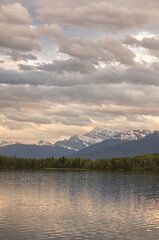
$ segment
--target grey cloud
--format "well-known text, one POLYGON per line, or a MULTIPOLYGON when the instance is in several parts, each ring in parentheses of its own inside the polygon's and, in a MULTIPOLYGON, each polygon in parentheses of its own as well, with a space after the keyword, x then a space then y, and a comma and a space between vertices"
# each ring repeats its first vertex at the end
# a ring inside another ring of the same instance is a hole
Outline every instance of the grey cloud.
POLYGON ((135 45, 139 43, 141 41, 139 41, 135 38, 129 35, 127 35, 124 40, 124 43, 130 45, 135 45))
MULTIPOLYGON (((26 0, 19 0, 20 3, 28 7, 28 9, 31 4, 34 8, 36 5, 36 7, 40 6, 43 7, 47 6, 51 8, 54 7, 54 8, 61 7, 69 7, 67 8, 73 7, 77 7, 81 6, 88 5, 88 3, 96 3, 105 2, 110 3, 110 0, 103 0, 105 1, 97 0, 87 0, 87 2, 84 0, 57 0, 59 1, 53 0, 34 0, 34 2, 33 2, 30 0, 28 0, 26 3, 26 0)), ((146 9, 152 9, 156 8, 159 4, 158 0, 151 0, 151 2, 148 0, 139 0, 141 1, 135 0, 115 0, 111 0, 111 3, 115 4, 117 6, 122 6, 125 8, 127 8, 131 6, 131 8, 142 8, 143 10, 146 9)), ((17 2, 17 0, 16 0, 9 0, 6 2, 12 2, 10 3, 17 2)), ((5 0, 1 0, 1 2, 5 2, 5 0)))
POLYGON ((134 63, 135 54, 126 47, 122 45, 120 41, 112 38, 106 38, 102 40, 97 43, 102 46, 104 50, 106 49, 108 51, 113 54, 114 58, 121 63, 125 64, 126 65, 133 65, 134 63))
POLYGON ((62 28, 58 25, 57 24, 53 24, 47 25, 49 24, 43 24, 45 25, 41 25, 37 27, 37 31, 38 35, 42 35, 53 38, 58 39, 63 37, 63 32, 62 28))
POLYGON ((38 13, 42 18, 47 19, 53 20, 59 23, 70 25, 75 25, 85 27, 98 27, 103 28, 107 30, 121 30, 131 28, 137 28, 143 26, 144 26, 149 23, 149 17, 144 13, 132 9, 117 7, 111 3, 110 2, 106 2, 90 3, 90 1, 87 5, 79 6, 76 8, 62 7, 52 8, 44 7, 38 10, 38 13))
POLYGON ((158 56, 158 38, 145 38, 140 41, 128 36, 124 42, 121 38, 128 34, 139 35, 152 24, 156 23, 159 19, 158 0, 133 0, 106 0, 102 2, 98 0, 58 0, 37 0, 33 1, 20 0, 18 5, 15 0, 8 0, 9 4, 1 0, 0 13, 0 45, 3 49, 2 55, 5 60, 4 68, 19 66, 19 71, 13 70, 0 69, 0 110, 5 119, 0 119, 0 126, 14 130, 22 129, 21 135, 35 138, 39 138, 43 134, 46 138, 54 136, 59 137, 65 133, 69 136, 78 130, 79 134, 83 126, 91 126, 97 123, 106 124, 111 127, 132 127, 148 125, 153 127, 152 117, 148 122, 149 117, 159 116, 158 104, 159 100, 159 68, 158 63, 144 65, 134 62, 135 54, 132 50, 142 47, 151 55, 158 56), (33 50, 40 50, 39 42, 43 47, 43 51, 34 56, 33 50), (38 60, 39 64, 27 64, 28 60, 38 60), (35 14, 38 6, 38 12, 41 19, 35 14), (32 135, 27 135, 29 128, 32 135), (25 61, 22 65, 17 61, 25 61), (61 132, 56 132, 61 128, 61 132), (93 34, 89 35, 92 30, 93 34))
POLYGON ((1 31, 0 40, 0 46, 2 47, 14 49, 22 51, 31 51, 34 49, 39 51, 41 49, 37 42, 36 41, 36 36, 33 29, 32 30, 29 26, 13 25, 8 26, 8 24, 4 23, 0 23, 0 33, 1 31), (6 29, 9 29, 7 32, 6 29), (11 38, 12 40, 12 41, 10 40, 11 38))
POLYGON ((111 37, 107 37, 105 38, 99 39, 95 41, 89 39, 84 41, 79 38, 73 38, 69 40, 61 41, 59 42, 60 48, 59 50, 64 53, 66 53, 72 56, 77 57, 84 59, 92 60, 97 62, 99 61, 108 62, 113 61, 117 61, 123 64, 129 65, 133 65, 135 62, 134 63, 135 54, 129 49, 120 42, 120 40, 117 40, 111 37))
POLYGON ((137 40, 136 38, 129 35, 125 37, 124 43, 126 44, 138 47, 140 47, 140 46, 148 50, 150 55, 151 53, 154 56, 159 57, 159 38, 153 38, 155 37, 151 38, 153 37, 149 38, 146 38, 146 37, 141 40, 137 40))
POLYGON ((51 118, 48 116, 46 116, 40 113, 31 111, 31 115, 29 112, 29 109, 28 112, 25 108, 25 111, 21 112, 23 111, 16 111, 14 112, 10 110, 10 111, 5 113, 6 118, 12 120, 12 121, 23 122, 29 123, 44 124, 51 124, 53 122, 51 118))
POLYGON ((100 60, 107 61, 108 61, 112 59, 112 57, 110 53, 106 51, 106 52, 95 43, 97 42, 91 41, 89 40, 85 41, 81 39, 76 37, 75 39, 75 37, 69 40, 62 41, 58 44, 60 45, 59 51, 63 53, 67 54, 74 57, 78 57, 82 59, 93 60, 97 60, 102 61, 100 60))
MULTIPOLYGON (((38 2, 41 6, 45 7, 46 5, 50 7, 69 7, 67 8, 73 7, 77 7, 81 6, 88 5, 88 3, 102 3, 100 2, 110 3, 110 0, 103 0, 105 1, 97 0, 87 0, 87 2, 84 0, 58 0, 60 1, 52 0, 45 0, 45 2, 42 0, 36 0, 33 2, 38 2)), ((131 8, 135 9, 142 8, 143 10, 148 9, 155 9, 159 4, 158 0, 152 0, 151 2, 148 0, 139 0, 141 1, 135 0, 115 0, 111 0, 111 4, 112 3, 118 7, 124 6, 122 7, 127 8, 131 6, 131 8)), ((25 0, 20 0, 23 2, 25 2, 25 0)), ((14 0, 9 0, 12 1, 14 0)))
POLYGON ((142 66, 135 66, 137 67, 129 68, 127 69, 122 76, 124 82, 130 82, 134 84, 141 85, 148 85, 159 86, 159 73, 150 67, 150 68, 142 66))
MULTIPOLYGON (((118 84, 122 83, 133 84, 140 86, 146 85, 153 86, 159 86, 159 72, 155 68, 140 66, 136 66, 130 67, 126 69, 124 68, 119 70, 118 68, 96 68, 96 72, 90 64, 90 69, 84 68, 83 65, 76 65, 77 61, 73 62, 75 59, 66 60, 66 63, 62 61, 57 61, 57 63, 49 65, 42 65, 37 68, 45 69, 45 71, 31 71, 27 72, 25 71, 19 72, 11 70, 0 69, 0 83, 3 84, 19 85, 46 86, 58 86, 62 88, 79 85, 82 86, 99 85, 118 84), (74 65, 74 69, 71 68, 72 61, 74 65)), ((36 67, 29 65, 24 66, 18 66, 24 68, 24 70, 36 67)))
MULTIPOLYGON (((107 75, 98 71, 88 77, 84 78, 82 86, 79 81, 77 85, 67 85, 61 84, 62 87, 47 85, 46 78, 41 74, 36 75, 26 74, 24 79, 28 80, 25 86, 22 80, 18 85, 11 85, 14 77, 16 81, 18 75, 21 80, 24 73, 18 73, 15 78, 13 71, 8 71, 8 81, 10 78, 10 84, 1 84, 0 93, 0 105, 1 111, 10 121, 25 122, 39 124, 44 124, 57 123, 67 125, 76 125, 87 126, 92 124, 92 120, 100 122, 103 121, 107 121, 111 124, 112 119, 116 123, 120 120, 122 123, 132 116, 134 122, 139 122, 134 116, 148 115, 155 116, 158 114, 158 105, 159 97, 158 92, 159 88, 158 85, 153 86, 151 81, 153 80, 156 84, 154 75, 152 79, 153 72, 148 72, 149 85, 146 85, 144 72, 145 72, 145 68, 130 68, 121 75, 110 71, 107 75), (40 76, 43 81, 41 80, 42 85, 29 85, 32 81, 33 78, 37 84, 40 76), (59 111, 59 105, 64 107, 59 111), (65 107, 70 105, 70 109, 66 109, 65 107), (72 113, 70 112, 74 109, 72 113)), ((16 128, 16 123, 8 122, 7 125, 16 128)), ((60 84, 57 82, 56 85, 60 84)))
MULTIPOLYGON (((84 84, 84 85, 89 83, 87 82, 91 80, 89 78, 88 81, 86 77, 83 78, 80 73, 70 73, 62 74, 56 73, 58 74, 53 74, 49 72, 36 71, 28 72, 26 73, 25 71, 19 72, 11 70, 8 70, 0 69, 0 83, 6 84, 17 85, 27 85, 38 86, 36 85, 45 86, 58 86, 62 87, 75 85, 84 84)), ((31 67, 30 64, 29 67, 31 67)))
POLYGON ((79 72, 83 74, 88 74, 92 72, 96 71, 96 70, 94 66, 91 62, 87 61, 81 61, 80 59, 76 58, 71 58, 67 60, 57 60, 52 63, 48 64, 42 64, 37 67, 37 69, 45 71, 53 72, 57 72, 61 73, 66 72, 79 72))
POLYGON ((101 106, 88 107, 86 111, 90 116, 96 116, 96 120, 98 118, 102 118, 102 115, 110 114, 112 120, 112 116, 118 117, 119 116, 123 116, 128 115, 126 116, 131 116, 131 118, 138 116, 145 115, 149 115, 158 116, 159 114, 159 110, 156 105, 150 109, 148 105, 148 107, 144 106, 144 108, 140 106, 132 106, 128 105, 128 106, 115 105, 111 104, 108 104, 101 107, 101 106))
POLYGON ((93 122, 87 117, 77 118, 79 117, 73 118, 66 118, 65 116, 63 117, 55 117, 54 120, 56 123, 60 123, 66 125, 72 125, 76 126, 77 125, 77 121, 79 121, 78 126, 87 126, 93 122))
POLYGON ((0 46, 6 48, 14 49, 22 51, 31 51, 34 49, 39 50, 41 49, 39 45, 36 41, 37 36, 35 30, 30 27, 31 21, 31 19, 27 10, 21 5, 17 3, 16 4, 12 4, 2 5, 0 8, 0 33, 1 31, 0 40, 0 46))
POLYGON ((0 21, 2 22, 6 22, 12 24, 24 25, 28 25, 31 24, 31 19, 29 14, 26 8, 24 8, 21 4, 17 3, 13 3, 15 4, 11 4, 1 5, 0 8, 0 21))
POLYGON ((152 68, 153 68, 159 72, 159 62, 155 62, 152 64, 152 68))
POLYGON ((30 65, 26 65, 20 64, 18 65, 20 69, 20 70, 25 71, 31 71, 35 68, 34 67, 30 65))
POLYGON ((14 61, 16 62, 19 61, 23 61, 27 62, 29 60, 37 60, 37 57, 34 55, 30 53, 23 53, 15 50, 9 49, 0 48, 0 54, 6 56, 10 58, 14 61))
MULTIPOLYGON (((38 101, 39 103, 39 108, 37 108, 37 105, 30 105, 28 99, 24 100, 21 102, 25 101, 26 105, 24 105, 19 102, 18 104, 19 108, 15 108, 12 106, 9 107, 4 104, 4 106, 1 110, 1 114, 6 117, 4 118, 9 120, 4 122, 4 124, 8 124, 8 121, 15 121, 21 123, 27 123, 44 124, 59 123, 67 125, 76 125, 77 121, 78 118, 80 122, 79 125, 81 126, 88 125, 86 124, 90 123, 90 119, 85 116, 82 116, 83 114, 82 108, 81 110, 79 105, 72 113, 72 107, 68 105, 61 106, 61 105, 54 106, 54 108, 50 108, 50 102, 48 101, 47 105, 43 105, 43 103, 42 98, 38 100, 34 98, 34 101, 38 101), (36 112, 35 110, 36 107, 36 112)), ((14 101, 16 101, 16 98, 14 98, 14 101)), ((7 99, 5 100, 9 101, 11 100, 7 99)))
MULTIPOLYGON (((0 121, 0 125, 5 128, 7 128, 7 129, 12 131, 12 130, 16 131, 15 130, 21 131, 19 130, 24 130, 24 129, 29 127, 30 126, 31 128, 32 123, 21 122, 17 122, 13 120, 6 119, 4 124, 3 120, 1 123, 0 121)), ((22 142, 18 140, 17 140, 16 142, 22 142)), ((9 139, 10 141, 10 138, 9 139)))
POLYGON ((90 86, 89 90, 83 86, 76 86, 64 88, 52 87, 48 87, 16 86, 2 86, 0 90, 0 100, 3 101, 3 108, 1 108, 1 112, 9 119, 19 122, 33 122, 39 124, 59 123, 69 125, 84 125, 88 125, 93 120, 103 121, 107 119, 110 123, 113 116, 120 117, 118 116, 127 117, 131 115, 149 115, 156 116, 158 112, 157 110, 159 98, 158 93, 159 87, 140 87, 125 84, 117 85, 112 85, 106 86, 90 86), (59 112, 55 110, 60 108, 57 106, 64 106, 59 112), (73 116, 71 112, 74 108, 73 116), (69 114, 65 114, 67 109, 69 114), (69 109, 65 108, 69 106, 71 107, 69 109), (151 108, 150 112, 147 111, 151 108), (105 106, 105 109, 102 107, 105 106), (75 122, 79 121, 79 123, 75 122), (153 97, 152 93, 153 90, 153 97))
POLYGON ((37 60, 37 57, 31 54, 26 54, 15 51, 11 51, 13 52, 10 52, 10 56, 12 57, 13 61, 18 61, 22 60, 27 62, 29 60, 37 60))
POLYGON ((1 85, 1 100, 5 107, 4 101, 11 101, 11 104, 16 107, 21 106, 25 107, 28 104, 29 107, 36 106, 37 102, 39 107, 39 104, 43 104, 44 100, 51 103, 56 104, 60 104, 65 105, 69 103, 80 104, 85 105, 87 102, 87 105, 92 104, 98 105, 103 104, 108 102, 114 104, 133 105, 142 106, 149 103, 153 103, 159 101, 158 91, 158 87, 154 86, 142 86, 134 85, 123 83, 124 84, 94 85, 90 85, 88 88, 84 85, 69 86, 65 87, 51 86, 31 86, 25 85, 27 86, 21 85, 1 85), (151 91, 153 91, 153 95, 152 97, 151 91))

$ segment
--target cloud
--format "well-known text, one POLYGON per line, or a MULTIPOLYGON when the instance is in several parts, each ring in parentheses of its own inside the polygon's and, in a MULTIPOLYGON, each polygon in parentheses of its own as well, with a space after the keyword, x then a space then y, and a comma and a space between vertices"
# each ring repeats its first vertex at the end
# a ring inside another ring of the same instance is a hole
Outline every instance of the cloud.
POLYGON ((152 68, 153 68, 159 72, 159 62, 155 62, 152 64, 152 68))
POLYGON ((86 0, 33 0, 6 0, 0 0, 0 53, 1 57, 0 80, 0 127, 3 131, 3 138, 25 142, 37 141, 42 138, 53 142, 58 139, 68 137, 72 135, 86 132, 96 125, 104 125, 118 130, 136 128, 159 128, 159 112, 158 108, 159 96, 159 65, 155 57, 159 57, 159 40, 155 29, 159 19, 159 0, 133 0, 86 0), (148 61, 136 61, 140 55, 142 60, 146 56, 148 61))
POLYGON ((124 41, 125 44, 138 47, 142 47, 148 50, 150 54, 154 56, 159 57, 159 38, 153 37, 146 37, 141 40, 138 40, 134 37, 129 35, 127 36, 126 37, 124 41))
POLYGON ((63 60, 56 60, 52 63, 46 64, 41 64, 37 67, 35 68, 37 69, 50 72, 64 73, 65 72, 69 73, 70 72, 79 72, 83 74, 88 74, 92 72, 96 71, 96 69, 94 65, 90 62, 86 60, 84 61, 79 60, 81 59, 75 58, 69 58, 71 59, 63 60))
POLYGON ((11 52, 10 53, 11 58, 12 56, 13 61, 18 61, 22 60, 27 62, 29 60, 37 60, 37 57, 31 54, 27 54, 21 53, 17 51, 13 51, 11 52))
POLYGON ((59 41, 59 47, 60 45, 59 51, 63 53, 67 54, 71 56, 89 60, 90 61, 94 61, 97 63, 100 61, 107 63, 107 62, 116 61, 122 64, 131 65, 132 65, 136 62, 134 62, 135 55, 132 51, 122 44, 122 42, 111 37, 99 38, 101 39, 94 40, 86 39, 88 40, 83 40, 79 38, 75 37, 68 40, 63 41, 59 41))
POLYGON ((6 120, 3 125, 5 124, 10 126, 10 121, 14 121, 14 126, 20 122, 33 123, 38 124, 45 124, 58 123, 66 125, 77 125, 78 120, 78 126, 87 126, 93 122, 96 122, 114 124, 120 120, 126 122, 130 117, 132 122, 139 122, 142 116, 150 115, 155 117, 158 113, 158 104, 159 98, 158 93, 159 87, 142 87, 131 85, 125 83, 125 84, 116 85, 112 84, 108 86, 106 85, 90 85, 89 90, 84 86, 75 86, 62 88, 56 87, 42 87, 38 86, 34 87, 30 86, 11 86, 2 85, 0 89, 1 114, 5 116, 6 120))
POLYGON ((38 13, 41 18, 46 19, 52 20, 59 23, 66 25, 76 25, 76 26, 101 28, 107 30, 113 30, 117 31, 132 28, 138 28, 147 25, 149 22, 149 18, 146 14, 136 10, 132 9, 131 10, 127 8, 117 7, 109 2, 101 2, 95 3, 97 2, 90 3, 90 2, 86 5, 81 5, 75 8, 69 7, 64 6, 51 8, 49 7, 45 7, 38 9, 38 13))
POLYGON ((13 4, 1 5, 0 8, 0 22, 3 22, 11 24, 20 25, 30 25, 32 21, 31 20, 30 16, 26 8, 24 8, 21 4, 17 3, 15 3, 13 4))
POLYGON ((12 23, 9 27, 8 23, 2 23, 1 21, 0 26, 0 33, 1 31, 0 40, 0 46, 2 47, 19 50, 20 51, 31 51, 34 49, 39 51, 41 49, 35 39, 36 39, 36 35, 33 29, 32 29, 28 26, 16 25, 12 25, 12 23), (11 38, 12 40, 12 41, 10 40, 11 38))
POLYGON ((45 25, 41 25, 37 27, 37 31, 40 36, 42 35, 52 38, 58 39, 63 37, 63 32, 62 28, 58 25, 57 24, 53 24, 47 25, 49 24, 43 24, 45 25))
POLYGON ((19 65, 20 69, 25 71, 20 72, 13 70, 6 70, 1 67, 0 72, 1 77, 0 80, 0 84, 20 85, 43 86, 54 86, 63 88, 73 86, 77 86, 106 85, 114 84, 118 85, 124 83, 136 85, 141 86, 159 86, 159 72, 154 68, 142 66, 134 66, 122 69, 118 68, 93 68, 93 66, 86 62, 83 63, 87 65, 78 64, 78 59, 71 59, 67 60, 62 60, 56 61, 52 64, 43 64, 38 66, 26 65, 19 65), (32 69, 32 71, 26 72, 26 70, 29 70, 32 69))
POLYGON ((2 56, 6 56, 6 57, 11 59, 12 61, 16 62, 20 61, 24 61, 27 62, 29 60, 37 60, 37 57, 34 55, 30 53, 26 53, 15 50, 9 49, 0 48, 0 53, 2 56))
MULTIPOLYGON (((120 75, 112 71, 106 74, 96 71, 89 75, 84 75, 86 78, 79 79, 73 75, 71 82, 69 76, 61 75, 61 84, 58 77, 51 85, 51 77, 48 84, 48 78, 44 75, 48 72, 33 73, 24 72, 18 73, 15 71, 5 71, 8 75, 8 82, 1 84, 0 91, 0 101, 1 117, 3 114, 3 120, 0 124, 4 127, 18 132, 33 131, 35 135, 33 138, 36 139, 42 135, 46 134, 46 139, 54 138, 53 129, 53 125, 60 129, 59 124, 67 132, 67 126, 76 126, 76 131, 80 126, 87 127, 97 123, 102 125, 107 124, 107 126, 115 128, 134 128, 146 126, 154 128, 152 118, 150 123, 149 116, 158 116, 159 86, 157 85, 153 86, 151 70, 148 76, 150 82, 145 81, 145 75, 139 74, 139 70, 144 73, 145 69, 135 69, 133 68, 125 71, 120 75), (140 75, 140 79, 136 79, 140 75), (52 134, 51 138, 49 130, 52 134)), ((1 79, 5 78, 0 71, 1 79)))
POLYGON ((31 19, 27 10, 23 6, 18 3, 14 3, 16 4, 10 4, 2 5, 0 8, 0 33, 1 31, 0 38, 0 46, 6 48, 15 49, 21 51, 31 51, 34 49, 39 51, 41 49, 39 45, 36 41, 37 36, 36 35, 35 30, 30 27, 31 21, 31 19))
POLYGON ((20 69, 20 70, 25 71, 31 71, 35 68, 33 66, 29 65, 20 64, 18 65, 20 69))

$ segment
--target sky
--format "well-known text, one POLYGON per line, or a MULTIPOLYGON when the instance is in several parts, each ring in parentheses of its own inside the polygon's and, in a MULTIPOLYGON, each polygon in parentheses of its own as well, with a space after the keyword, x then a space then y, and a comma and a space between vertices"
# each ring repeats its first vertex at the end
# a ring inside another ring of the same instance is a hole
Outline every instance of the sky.
POLYGON ((53 143, 76 134, 82 134, 97 126, 105 126, 117 131, 135 129, 142 129, 159 130, 159 124, 159 33, 159 0, 153 0, 55 0, 0 0, 0 140, 14 141, 26 143, 35 143, 42 139, 53 143))

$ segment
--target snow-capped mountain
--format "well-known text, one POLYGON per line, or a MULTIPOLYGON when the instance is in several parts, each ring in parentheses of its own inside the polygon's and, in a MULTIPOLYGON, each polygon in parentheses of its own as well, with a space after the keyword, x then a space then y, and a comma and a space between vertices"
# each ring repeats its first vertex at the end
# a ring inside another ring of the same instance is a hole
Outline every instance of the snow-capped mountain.
POLYGON ((141 155, 148 155, 156 153, 159 153, 159 147, 158 149, 159 143, 159 132, 155 131, 153 134, 149 134, 145 137, 138 140, 133 140, 129 141, 118 139, 108 139, 96 144, 90 146, 72 154, 68 157, 74 159, 74 158, 93 159, 91 160, 102 159, 120 158, 125 157, 133 157, 141 155))
POLYGON ((97 126, 99 127, 96 127, 91 131, 87 133, 80 136, 76 135, 72 136, 70 139, 56 142, 55 145, 61 147, 76 151, 78 151, 93 144, 95 144, 103 141, 109 139, 119 139, 128 141, 131 140, 138 140, 145 137, 146 136, 153 133, 153 131, 145 130, 131 130, 123 132, 120 132, 114 131, 106 127, 102 126, 97 126))
MULTIPOLYGON (((41 140, 34 146, 39 146, 44 147, 42 146, 51 147, 61 147, 61 152, 62 148, 70 152, 78 151, 85 148, 97 143, 99 143, 105 140, 114 139, 127 140, 125 141, 137 140, 141 139, 148 135, 153 133, 153 131, 145 130, 129 130, 131 131, 120 132, 114 131, 106 127, 102 126, 98 126, 89 132, 79 136, 77 134, 69 138, 71 139, 56 142, 55 144, 41 140)), ((0 147, 5 147, 11 145, 20 144, 16 142, 0 141, 0 147)))
POLYGON ((70 139, 56 142, 55 145, 56 146, 62 147, 65 148, 76 151, 78 151, 93 144, 98 143, 106 139, 110 139, 118 132, 115 132, 105 127, 95 127, 93 130, 85 134, 79 136, 77 135, 72 136, 70 139))
POLYGON ((0 147, 4 147, 10 145, 17 144, 17 142, 4 141, 0 141, 0 147))
POLYGON ((87 133, 81 136, 79 136, 80 139, 85 140, 85 141, 93 144, 96 143, 100 142, 106 139, 110 139, 114 137, 113 136, 117 134, 118 132, 112 130, 106 127, 100 126, 95 127, 94 129, 87 133))
MULTIPOLYGON (((8 141, 0 141, 0 147, 5 147, 11 145, 17 144, 21 144, 23 143, 8 141)), ((35 145, 42 146, 54 146, 54 144, 49 143, 51 142, 46 142, 42 140, 41 140, 35 145)))
POLYGON ((40 140, 37 145, 42 146, 53 146, 55 144, 52 144, 52 143, 41 140, 40 140))
POLYGON ((139 140, 150 134, 154 133, 154 131, 147 130, 143 130, 142 129, 138 130, 131 130, 123 132, 118 132, 115 136, 114 134, 113 139, 129 140, 139 140))

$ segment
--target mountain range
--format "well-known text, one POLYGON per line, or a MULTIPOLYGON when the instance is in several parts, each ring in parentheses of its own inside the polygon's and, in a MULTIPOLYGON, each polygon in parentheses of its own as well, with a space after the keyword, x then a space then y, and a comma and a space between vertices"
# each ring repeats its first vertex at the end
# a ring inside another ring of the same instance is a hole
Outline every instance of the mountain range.
POLYGON ((99 143, 105 140, 110 139, 118 139, 130 141, 131 140, 138 140, 145 137, 146 136, 153 133, 153 131, 147 130, 132 130, 119 132, 111 130, 106 127, 101 126, 97 126, 99 127, 96 127, 91 131, 87 133, 80 136, 76 135, 72 136, 70 139, 56 142, 55 145, 61 147, 73 150, 74 151, 78 151, 85 148, 97 143, 99 143))
POLYGON ((76 135, 72 136, 67 140, 59 141, 54 144, 40 140, 38 144, 30 145, 4 141, 0 141, 0 155, 10 156, 14 156, 26 158, 44 158, 53 157, 58 158, 63 156, 67 156, 71 158, 79 157, 84 158, 89 158, 94 160, 100 158, 128 157, 147 154, 155 153, 159 152, 159 138, 159 133, 156 131, 145 130, 139 129, 141 130, 118 131, 114 131, 103 126, 101 127, 96 127, 91 131, 80 136, 76 135))
POLYGON ((159 132, 155 132, 155 133, 147 135, 147 136, 141 139, 137 140, 128 141, 117 139, 106 140, 98 144, 89 147, 72 154, 68 157, 73 158, 82 158, 94 160, 99 159, 109 159, 114 158, 129 157, 133 157, 141 155, 150 155, 154 153, 159 153, 159 132))
POLYGON ((16 144, 11 144, 13 145, 3 146, 5 147, 0 147, 0 155, 5 156, 14 156, 22 158, 33 158, 37 159, 44 158, 49 158, 53 157, 58 158, 62 156, 66 156, 72 153, 73 153, 73 151, 59 147, 54 146, 42 145, 43 146, 38 145, 34 145, 16 144))

